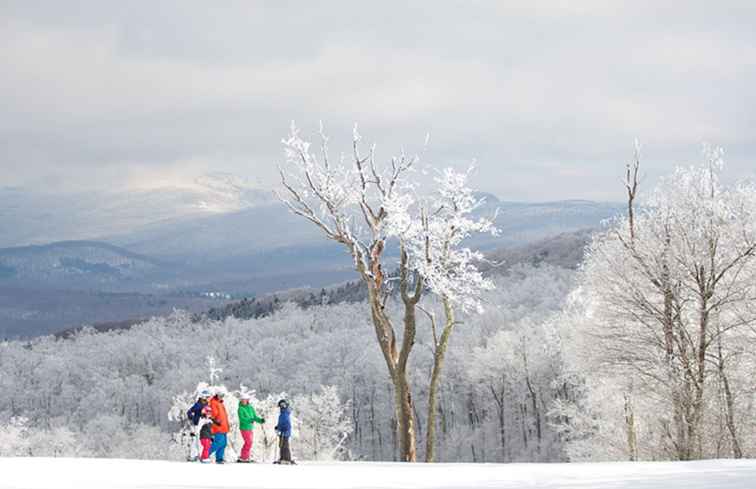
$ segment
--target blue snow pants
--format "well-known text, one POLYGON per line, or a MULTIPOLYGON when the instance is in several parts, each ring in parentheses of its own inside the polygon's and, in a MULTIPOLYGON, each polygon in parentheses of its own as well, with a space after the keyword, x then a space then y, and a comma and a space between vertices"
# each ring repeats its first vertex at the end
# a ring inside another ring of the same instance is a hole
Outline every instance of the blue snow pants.
POLYGON ((210 455, 215 454, 216 463, 224 461, 224 454, 227 443, 227 434, 223 433, 216 433, 213 437, 213 439, 210 450, 210 455))

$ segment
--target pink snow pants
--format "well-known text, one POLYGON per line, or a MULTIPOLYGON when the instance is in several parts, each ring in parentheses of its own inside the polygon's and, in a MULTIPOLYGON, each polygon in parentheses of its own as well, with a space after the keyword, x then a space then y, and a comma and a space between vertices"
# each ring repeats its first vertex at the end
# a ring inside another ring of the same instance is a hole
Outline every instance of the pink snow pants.
POLYGON ((208 438, 203 438, 199 440, 201 441, 202 449, 201 460, 204 460, 208 458, 212 442, 212 439, 208 438))
POLYGON ((253 442, 253 434, 252 430, 240 430, 242 437, 244 441, 243 445, 241 449, 240 458, 243 460, 250 460, 250 454, 253 442))

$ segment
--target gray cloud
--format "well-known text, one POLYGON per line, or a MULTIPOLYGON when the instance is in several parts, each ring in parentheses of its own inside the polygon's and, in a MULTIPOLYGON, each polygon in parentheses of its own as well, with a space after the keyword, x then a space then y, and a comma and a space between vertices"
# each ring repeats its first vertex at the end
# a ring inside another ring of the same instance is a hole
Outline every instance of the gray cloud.
POLYGON ((478 159, 478 185, 507 199, 621 198, 616 179, 637 135, 644 142, 647 172, 652 178, 676 165, 697 159, 702 140, 725 145, 731 175, 753 175, 756 65, 756 11, 750 2, 597 2, 478 2, 376 3, 370 6, 349 2, 54 2, 18 1, 0 5, 0 165, 5 185, 44 183, 70 188, 142 185, 185 178, 211 170, 232 171, 272 185, 281 139, 291 119, 312 130, 322 118, 337 142, 347 142, 352 122, 359 121, 366 138, 377 141, 380 154, 387 156, 402 147, 418 150, 427 131, 433 135, 427 160, 440 166, 478 159))

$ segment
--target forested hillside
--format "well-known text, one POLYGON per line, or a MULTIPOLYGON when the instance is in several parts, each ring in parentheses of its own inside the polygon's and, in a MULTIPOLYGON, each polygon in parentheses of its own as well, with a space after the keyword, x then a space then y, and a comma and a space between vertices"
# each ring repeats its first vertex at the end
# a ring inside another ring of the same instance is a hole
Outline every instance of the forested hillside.
MULTIPOLYGON (((505 274, 514 267, 520 265, 532 265, 536 266, 545 264, 575 271, 583 257, 585 249, 590 240, 592 230, 586 229, 569 233, 565 233, 525 245, 497 249, 486 254, 486 260, 479 263, 479 267, 492 277, 505 274)), ((207 316, 213 319, 223 319, 230 316, 241 319, 257 318, 271 313, 279 308, 286 302, 292 302, 304 308, 320 305, 359 302, 367 300, 367 290, 364 284, 357 281, 351 281, 343 284, 314 290, 308 289, 290 291, 235 301, 221 307, 213 308, 207 312, 207 316)), ((397 295, 399 291, 395 289, 393 293, 397 295)))
MULTIPOLYGON (((352 401, 349 415, 353 428, 348 443, 350 459, 391 460, 396 456, 390 385, 384 379, 380 356, 362 303, 342 303, 301 309, 290 304, 271 315, 257 319, 195 320, 185 313, 158 319, 128 329, 103 333, 83 331, 68 339, 41 338, 28 342, 5 342, 0 348, 0 368, 5 374, 0 381, 5 390, 20 394, 0 399, 0 410, 7 418, 26 417, 29 436, 60 438, 60 453, 105 456, 141 456, 138 446, 158 444, 165 448, 165 456, 181 456, 181 450, 170 450, 171 436, 180 427, 166 417, 174 395, 208 379, 206 358, 212 355, 223 369, 221 382, 229 386, 245 385, 257 390, 259 396, 284 391, 295 397, 317 392, 320 385, 335 385, 341 397, 352 401)), ((562 382, 563 362, 558 348, 544 349, 544 338, 554 338, 558 324, 548 319, 559 310, 574 282, 574 272, 549 266, 517 266, 495 280, 499 288, 486 296, 487 312, 482 316, 465 319, 449 352, 448 372, 442 383, 439 408, 442 413, 438 455, 440 460, 471 461, 565 460, 558 433, 548 423, 549 405, 554 398, 574 395, 573 386, 562 382), (515 344, 519 353, 511 355, 515 344)), ((431 332, 426 322, 419 330, 415 372, 419 410, 428 384, 431 332)), ((38 443, 27 448, 32 455, 53 454, 55 443, 38 443)))

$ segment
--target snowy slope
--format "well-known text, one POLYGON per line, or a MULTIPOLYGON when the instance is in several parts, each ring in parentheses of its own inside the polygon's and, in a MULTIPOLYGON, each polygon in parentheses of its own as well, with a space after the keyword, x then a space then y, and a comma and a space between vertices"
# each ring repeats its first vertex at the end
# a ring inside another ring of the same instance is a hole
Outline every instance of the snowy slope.
POLYGON ((302 464, 298 466, 248 465, 229 464, 224 466, 155 461, 84 459, 0 458, 0 487, 10 489, 74 489, 137 488, 144 489, 249 488, 482 488, 659 489, 685 488, 748 489, 756 486, 756 460, 722 460, 682 463, 527 464, 498 465, 494 464, 451 464, 332 463, 302 464))

